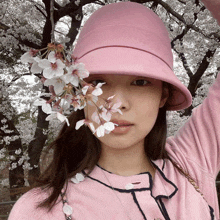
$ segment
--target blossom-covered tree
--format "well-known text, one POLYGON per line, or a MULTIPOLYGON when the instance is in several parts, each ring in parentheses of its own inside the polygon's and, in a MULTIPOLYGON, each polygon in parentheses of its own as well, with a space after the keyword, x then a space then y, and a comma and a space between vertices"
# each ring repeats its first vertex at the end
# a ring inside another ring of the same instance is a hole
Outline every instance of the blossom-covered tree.
MULTIPOLYGON (((47 78, 42 88, 38 88, 39 93, 43 93, 47 90, 47 86, 53 85, 56 93, 60 93, 60 85, 61 81, 54 82, 55 76, 60 77, 60 71, 56 72, 52 70, 50 64, 46 61, 42 62, 37 66, 38 61, 33 62, 29 72, 27 65, 25 72, 17 67, 19 65, 21 55, 30 49, 37 50, 44 48, 51 42, 51 37, 55 36, 55 42, 64 44, 66 49, 71 51, 72 47, 76 41, 77 35, 85 20, 98 8, 115 1, 111 0, 107 1, 81 0, 23 0, 19 1, 13 0, 3 0, 0 4, 0 64, 5 71, 1 79, 7 82, 11 80, 17 81, 26 74, 32 74, 32 77, 40 80, 42 75, 47 78), (14 67, 13 77, 8 81, 4 78, 8 73, 8 69, 14 67), (54 75, 50 79, 51 71, 54 75)), ((184 112, 171 113, 170 117, 176 126, 170 130, 170 134, 173 134, 180 124, 177 120, 184 122, 191 113, 193 107, 198 105, 201 101, 201 95, 206 93, 207 80, 212 81, 215 77, 216 71, 219 65, 219 55, 218 47, 220 38, 218 25, 203 4, 198 0, 136 0, 134 1, 145 5, 155 11, 162 19, 165 23, 170 33, 171 43, 177 63, 175 67, 175 71, 182 81, 189 89, 194 98, 193 104, 189 109, 184 112)), ((27 158, 29 157, 29 166, 31 169, 29 172, 29 183, 32 183, 31 177, 36 177, 40 174, 39 166, 40 156, 44 146, 48 139, 48 130, 49 122, 45 120, 48 116, 42 109, 41 105, 35 108, 31 105, 27 111, 31 111, 36 116, 36 122, 33 123, 33 134, 26 147, 27 151, 27 158)), ((16 126, 17 122, 9 119, 7 113, 11 107, 7 109, 0 110, 1 116, 14 125, 9 128, 20 137, 22 136, 22 125, 20 131, 16 126)), ((59 69, 63 69, 63 64, 55 60, 51 54, 49 60, 59 69)), ((7 88, 2 86, 1 89, 8 92, 9 94, 13 94, 13 86, 7 88)), ((0 119, 0 128, 6 125, 0 119)), ((74 80, 74 76, 70 74, 72 82, 74 80)), ((72 71, 70 67, 68 74, 72 71)), ((42 96, 43 100, 48 98, 42 96)), ((15 112, 12 114, 19 114, 15 112)))

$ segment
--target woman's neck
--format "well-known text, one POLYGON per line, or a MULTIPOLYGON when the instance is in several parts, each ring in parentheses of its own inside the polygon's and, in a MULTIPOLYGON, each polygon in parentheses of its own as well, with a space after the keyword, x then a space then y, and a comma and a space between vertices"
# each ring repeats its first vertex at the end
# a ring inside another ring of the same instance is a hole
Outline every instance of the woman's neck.
POLYGON ((100 158, 98 162, 99 165, 106 170, 118 175, 125 176, 129 176, 138 174, 144 172, 150 172, 153 177, 154 177, 155 170, 150 160, 149 159, 146 155, 144 149, 144 147, 132 147, 124 149, 120 149, 112 148, 113 147, 102 146, 102 149, 100 158))

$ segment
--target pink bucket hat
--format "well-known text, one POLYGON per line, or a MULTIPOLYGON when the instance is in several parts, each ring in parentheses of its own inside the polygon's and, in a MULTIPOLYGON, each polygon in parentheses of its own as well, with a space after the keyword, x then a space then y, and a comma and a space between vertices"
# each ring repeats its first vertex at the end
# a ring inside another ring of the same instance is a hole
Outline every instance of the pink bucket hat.
POLYGON ((92 74, 113 74, 136 75, 152 78, 167 82, 172 85, 173 93, 167 102, 167 110, 180 110, 188 107, 191 105, 192 99, 191 95, 187 88, 183 85, 175 75, 173 71, 173 57, 171 49, 169 35, 163 23, 155 13, 141 4, 130 2, 120 2, 107 5, 95 11, 85 24, 79 36, 79 38, 72 55, 77 58, 79 62, 83 62, 87 70, 92 74))

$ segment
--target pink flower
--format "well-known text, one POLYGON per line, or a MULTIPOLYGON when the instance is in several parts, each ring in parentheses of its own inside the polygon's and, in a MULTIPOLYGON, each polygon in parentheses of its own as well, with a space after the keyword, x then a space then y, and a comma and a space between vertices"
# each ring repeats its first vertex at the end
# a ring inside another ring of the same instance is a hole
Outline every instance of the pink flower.
POLYGON ((86 105, 86 103, 82 104, 84 103, 81 103, 80 97, 79 95, 75 96, 74 96, 71 94, 67 94, 65 97, 65 98, 70 105, 74 107, 74 111, 77 111, 79 108, 79 110, 83 109, 86 105))
POLYGON ((98 124, 100 124, 101 123, 100 118, 100 116, 98 112, 96 111, 92 114, 91 119, 98 124))
POLYGON ((36 101, 35 100, 34 105, 39 106, 43 107, 42 108, 42 111, 46 113, 46 114, 50 114, 52 111, 51 105, 45 100, 43 99, 41 99, 36 101))
POLYGON ((29 70, 33 73, 41 73, 43 69, 41 67, 40 68, 38 64, 41 59, 38 57, 34 57, 33 60, 33 62, 31 66, 31 70, 29 70))
POLYGON ((85 69, 85 65, 82 63, 77 63, 79 64, 71 65, 68 69, 68 74, 76 75, 78 77, 82 79, 88 77, 89 75, 89 74, 88 70, 85 69))
POLYGON ((70 125, 67 117, 62 114, 59 112, 51 112, 49 116, 47 116, 46 121, 48 121, 56 119, 60 120, 62 122, 66 121, 67 125, 69 126, 70 125))
POLYGON ((62 76, 60 77, 58 77, 50 79, 46 79, 44 83, 45 87, 46 86, 52 85, 54 88, 54 90, 56 94, 57 95, 65 91, 63 89, 65 85, 65 81, 64 83, 62 76))
POLYGON ((38 50, 33 50, 33 49, 23 54, 20 59, 21 59, 21 62, 25 64, 26 63, 33 63, 33 59, 34 57, 38 52, 38 50))
POLYGON ((75 86, 78 87, 79 83, 79 79, 81 79, 85 78, 89 76, 89 72, 85 69, 85 65, 82 63, 78 63, 80 64, 72 65, 68 68, 67 69, 68 73, 64 75, 66 84, 70 83, 75 86))
POLYGON ((115 129, 115 124, 112 122, 107 122, 103 124, 98 127, 95 131, 98 137, 102 137, 106 134, 108 134, 115 129))
POLYGON ((119 101, 113 104, 112 102, 107 103, 107 106, 102 108, 101 116, 104 120, 109 121, 111 120, 112 113, 113 114, 117 112, 121 114, 121 115, 123 114, 121 110, 118 108, 120 107, 122 103, 119 101))
POLYGON ((82 90, 83 95, 92 94, 92 95, 97 96, 101 95, 103 92, 101 88, 102 85, 106 83, 98 83, 96 87, 93 86, 88 84, 83 87, 82 90))
POLYGON ((43 76, 48 79, 53 79, 51 78, 62 76, 64 74, 64 70, 65 64, 60 60, 59 59, 57 60, 55 56, 55 52, 53 51, 48 55, 48 59, 44 59, 40 61, 39 61, 38 65, 43 69, 43 76))

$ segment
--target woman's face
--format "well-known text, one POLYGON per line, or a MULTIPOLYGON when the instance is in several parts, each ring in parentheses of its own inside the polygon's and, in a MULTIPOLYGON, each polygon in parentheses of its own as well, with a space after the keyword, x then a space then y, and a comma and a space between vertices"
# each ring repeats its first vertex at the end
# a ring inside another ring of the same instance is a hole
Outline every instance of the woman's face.
MULTIPOLYGON (((96 85, 100 82, 106 82, 102 87, 103 93, 99 98, 99 102, 95 103, 99 106, 104 104, 103 98, 105 100, 109 97, 115 95, 112 101, 120 101, 121 105, 119 108, 123 114, 117 113, 112 114, 111 121, 121 126, 117 127, 109 134, 105 134, 104 137, 96 137, 101 141, 101 146, 105 146, 122 149, 130 147, 137 144, 144 143, 145 138, 154 126, 158 114, 159 108, 163 107, 168 97, 168 90, 162 87, 162 81, 144 77, 125 75, 107 75, 101 74, 99 75, 90 75, 86 80, 86 82, 96 85)), ((85 110, 85 117, 90 120, 93 113, 96 109, 96 107, 88 104, 85 110)), ((94 123, 96 129, 98 126, 100 126, 94 123)))

